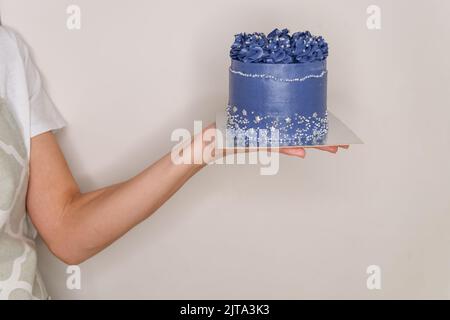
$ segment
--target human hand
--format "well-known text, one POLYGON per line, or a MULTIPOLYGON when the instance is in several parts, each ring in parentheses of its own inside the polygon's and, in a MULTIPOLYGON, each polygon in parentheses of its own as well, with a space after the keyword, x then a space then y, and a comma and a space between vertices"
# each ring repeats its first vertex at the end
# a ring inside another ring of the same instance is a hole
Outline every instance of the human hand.
MULTIPOLYGON (((294 147, 290 148, 280 148, 279 152, 286 155, 299 157, 303 159, 306 155, 306 151, 305 148, 301 147, 294 147)), ((338 145, 334 146, 322 146, 310 147, 311 149, 315 149, 332 153, 337 153, 339 149, 340 148, 344 149, 348 149, 350 145, 338 145)))
MULTIPOLYGON (((206 154, 211 155, 206 157, 208 159, 204 159, 204 164, 208 163, 226 155, 228 153, 240 153, 242 152, 247 153, 251 151, 249 149, 237 149, 231 150, 221 149, 219 150, 215 148, 216 128, 215 122, 204 129, 201 135, 197 135, 194 139, 200 139, 199 145, 202 145, 202 152, 206 149, 210 150, 206 154), (210 140, 205 142, 203 139, 203 135, 208 132, 210 132, 207 135, 210 140)), ((299 157, 303 159, 306 155, 306 148, 319 150, 332 153, 337 153, 339 149, 348 149, 350 145, 338 145, 334 146, 326 146, 304 147, 283 147, 271 150, 285 155, 299 157)), ((258 150, 251 150, 256 151, 258 150)))

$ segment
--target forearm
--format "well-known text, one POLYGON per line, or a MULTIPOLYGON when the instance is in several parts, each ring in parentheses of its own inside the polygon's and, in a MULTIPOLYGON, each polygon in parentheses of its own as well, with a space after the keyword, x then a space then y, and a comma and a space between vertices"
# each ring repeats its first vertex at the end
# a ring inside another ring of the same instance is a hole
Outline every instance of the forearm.
MULTIPOLYGON (((175 164, 172 160, 171 154, 168 154, 136 176, 122 183, 88 193, 81 193, 70 171, 62 153, 52 133, 46 133, 32 139, 30 170, 30 180, 27 197, 27 204, 28 212, 39 233, 50 249, 57 257, 69 264, 76 264, 87 259, 107 246, 154 212, 178 190, 188 179, 205 166, 204 162, 197 164, 191 160, 188 164, 175 164)), ((197 142, 201 140, 200 147, 202 152, 207 146, 214 149, 214 144, 204 143, 201 135, 195 138, 197 142)), ((196 144, 192 140, 186 144, 191 148, 196 144)), ((180 153, 183 154, 183 148, 179 148, 180 153)))
POLYGON ((153 213, 163 204, 191 177, 205 165, 186 164, 176 165, 171 161, 170 153, 168 154, 138 175, 123 183, 96 191, 83 194, 77 194, 65 207, 61 220, 61 229, 65 232, 60 236, 68 238, 63 242, 65 247, 58 249, 64 252, 71 252, 71 259, 78 260, 85 260, 103 249, 153 213))

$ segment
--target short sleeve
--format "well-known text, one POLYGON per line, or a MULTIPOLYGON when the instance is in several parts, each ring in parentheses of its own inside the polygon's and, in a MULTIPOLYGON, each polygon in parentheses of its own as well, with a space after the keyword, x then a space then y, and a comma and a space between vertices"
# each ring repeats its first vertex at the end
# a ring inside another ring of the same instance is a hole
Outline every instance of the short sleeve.
POLYGON ((66 126, 66 122, 61 115, 48 95, 45 89, 38 69, 34 63, 24 42, 19 37, 18 42, 19 48, 23 57, 28 89, 30 108, 30 133, 31 137, 50 131, 56 130, 66 126))

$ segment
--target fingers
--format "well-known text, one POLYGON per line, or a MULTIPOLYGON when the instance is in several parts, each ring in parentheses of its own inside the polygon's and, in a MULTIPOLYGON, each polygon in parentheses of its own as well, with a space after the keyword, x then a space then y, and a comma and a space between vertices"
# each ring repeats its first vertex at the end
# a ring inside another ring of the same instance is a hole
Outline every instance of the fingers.
MULTIPOLYGON (((304 158, 306 157, 306 150, 303 148, 299 147, 295 147, 289 148, 283 147, 283 148, 272 150, 289 156, 295 156, 303 159, 304 158)), ((339 145, 335 146, 322 146, 312 147, 312 148, 336 154, 339 148, 348 149, 350 145, 339 145)), ((248 152, 256 151, 258 150, 239 149, 235 149, 233 153, 248 152)))
POLYGON ((337 153, 338 149, 338 146, 325 146, 321 147, 315 147, 315 149, 316 149, 332 153, 337 153))
MULTIPOLYGON (((286 155, 292 156, 296 156, 301 158, 305 158, 306 154, 306 152, 304 148, 281 148, 279 152, 286 155)), ((332 153, 334 154, 338 152, 339 148, 348 149, 350 145, 338 145, 334 146, 322 146, 312 147, 315 149, 332 153)))
POLYGON ((300 157, 301 159, 305 158, 306 154, 306 150, 305 152, 304 148, 282 148, 281 150, 280 148, 280 153, 287 155, 300 157))
POLYGON ((339 149, 340 148, 344 149, 348 149, 349 147, 349 145, 339 145, 335 146, 322 146, 314 147, 314 148, 322 151, 326 151, 332 153, 337 153, 339 149))
POLYGON ((205 128, 204 129, 203 131, 205 131, 209 129, 216 129, 216 123, 214 122, 210 124, 205 128))

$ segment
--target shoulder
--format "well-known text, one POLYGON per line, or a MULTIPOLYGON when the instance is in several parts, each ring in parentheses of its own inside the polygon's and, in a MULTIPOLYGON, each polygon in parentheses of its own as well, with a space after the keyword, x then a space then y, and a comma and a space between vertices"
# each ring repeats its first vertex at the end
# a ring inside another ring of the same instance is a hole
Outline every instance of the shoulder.
POLYGON ((18 47, 18 42, 19 37, 17 33, 15 32, 10 28, 2 25, 1 27, 0 25, 0 46, 2 46, 2 49, 15 46, 18 47))
POLYGON ((11 57, 11 55, 15 55, 19 54, 25 62, 29 59, 29 51, 27 46, 25 42, 21 36, 15 31, 11 28, 3 25, 0 28, 0 45, 1 51, 8 55, 3 58, 11 57))

